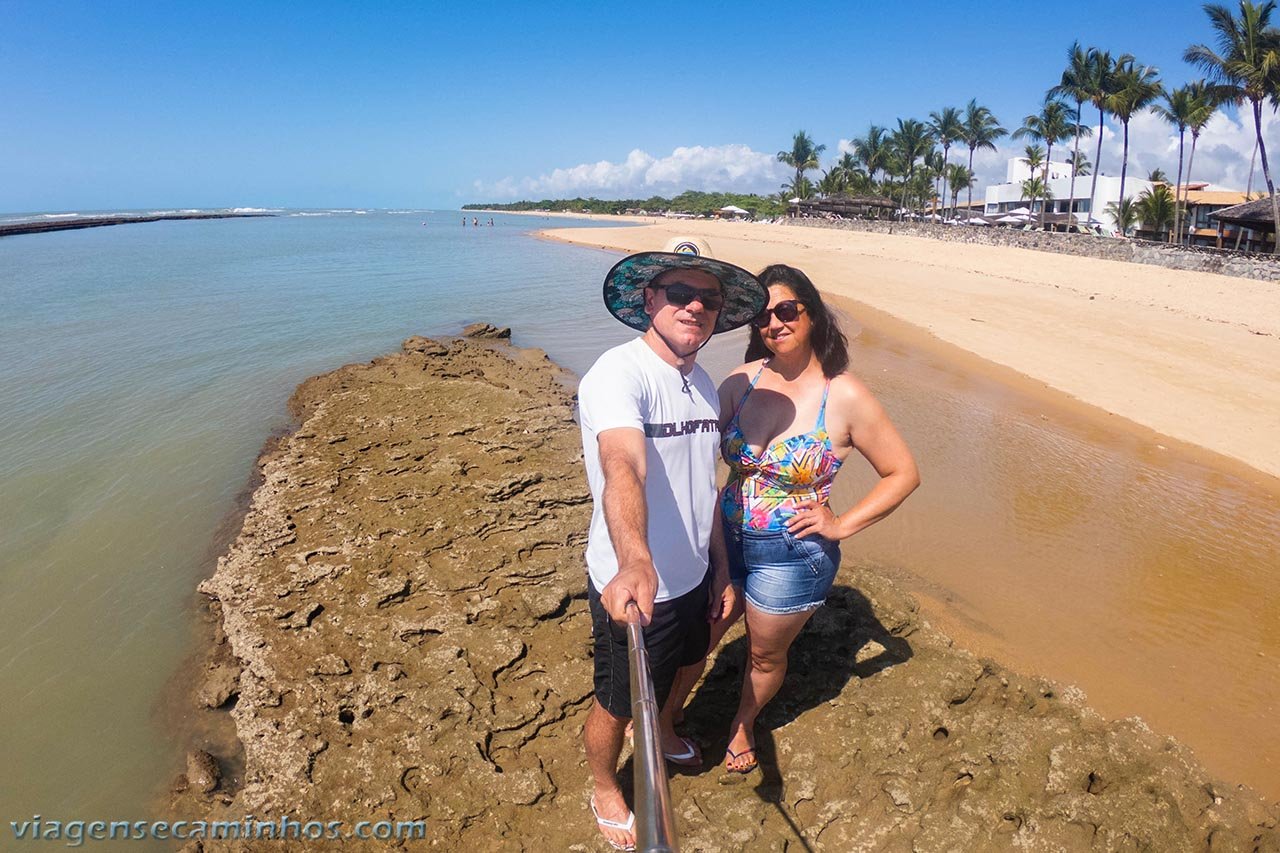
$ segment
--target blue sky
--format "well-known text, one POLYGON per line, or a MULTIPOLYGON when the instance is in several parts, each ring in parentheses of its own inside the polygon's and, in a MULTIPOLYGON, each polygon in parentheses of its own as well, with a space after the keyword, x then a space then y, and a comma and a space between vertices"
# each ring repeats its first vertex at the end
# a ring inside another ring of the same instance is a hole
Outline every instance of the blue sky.
MULTIPOLYGON (((776 174, 766 164, 800 128, 828 147, 827 157, 873 122, 883 125, 977 98, 1011 128, 1038 107, 1046 88, 1056 82, 1073 38, 1153 64, 1176 86, 1194 75, 1180 59, 1187 44, 1212 38, 1200 4, 1187 2, 965 3, 712 4, 76 2, 0 0, 0 211, 173 207, 288 206, 448 207, 506 196, 578 190, 603 196, 696 188, 772 191, 776 174)), ((1220 163, 1207 144, 1196 166, 1208 180, 1232 179, 1250 154, 1232 158, 1233 129, 1224 117, 1220 163)), ((1152 121, 1141 156, 1171 172, 1164 132, 1152 121)), ((1020 142, 980 163, 983 178, 1003 173, 1003 160, 1020 142)))

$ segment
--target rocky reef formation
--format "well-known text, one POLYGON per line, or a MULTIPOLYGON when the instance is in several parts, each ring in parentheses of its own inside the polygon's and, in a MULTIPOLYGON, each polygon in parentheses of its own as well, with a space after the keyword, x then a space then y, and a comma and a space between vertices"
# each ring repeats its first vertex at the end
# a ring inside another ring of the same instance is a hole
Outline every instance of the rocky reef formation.
MULTIPOLYGON (((291 818, 298 821, 426 821, 426 840, 360 841, 343 849, 606 850, 586 807, 589 781, 579 737, 592 686, 583 550, 590 509, 570 389, 544 354, 491 341, 411 338, 402 353, 334 371, 303 383, 290 403, 301 425, 260 457, 262 479, 236 542, 201 589, 221 612, 226 641, 214 644, 192 701, 211 707, 228 704, 244 756, 189 757, 190 775, 169 804, 172 816, 212 820, 291 818)), ((1092 714, 1072 691, 1008 673, 957 648, 920 619, 913 603, 868 566, 847 565, 832 597, 795 644, 786 684, 763 718, 758 736, 762 770, 748 776, 727 775, 713 760, 723 750, 741 676, 744 644, 740 625, 730 633, 689 705, 685 730, 704 745, 709 766, 672 779, 683 849, 968 850, 1280 850, 1276 810, 1249 791, 1209 779, 1186 749, 1131 720, 1112 724, 1092 714)), ((308 841, 190 841, 189 850, 309 850, 308 841)))

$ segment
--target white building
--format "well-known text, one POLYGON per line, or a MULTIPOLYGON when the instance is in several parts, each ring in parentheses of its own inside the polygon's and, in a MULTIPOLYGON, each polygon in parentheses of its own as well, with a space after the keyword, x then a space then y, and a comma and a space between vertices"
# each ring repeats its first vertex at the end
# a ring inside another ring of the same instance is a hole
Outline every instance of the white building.
MULTIPOLYGON (((1116 230, 1114 218, 1107 211, 1108 206, 1119 201, 1120 176, 1098 175, 1096 179, 1096 194, 1091 198, 1090 193, 1094 180, 1093 174, 1075 177, 1074 197, 1071 196, 1071 166, 1067 163, 1049 162, 1049 200, 1038 199, 1034 204, 1022 194, 1022 182, 1032 176, 1024 158, 1013 158, 1008 161, 1006 182, 986 186, 984 215, 1003 214, 1021 207, 1029 208, 1037 215, 1045 204, 1049 213, 1074 213, 1082 224, 1091 220, 1100 224, 1106 233, 1116 230)), ((1125 195, 1135 200, 1145 190, 1152 188, 1154 184, 1130 173, 1125 180, 1125 195)))

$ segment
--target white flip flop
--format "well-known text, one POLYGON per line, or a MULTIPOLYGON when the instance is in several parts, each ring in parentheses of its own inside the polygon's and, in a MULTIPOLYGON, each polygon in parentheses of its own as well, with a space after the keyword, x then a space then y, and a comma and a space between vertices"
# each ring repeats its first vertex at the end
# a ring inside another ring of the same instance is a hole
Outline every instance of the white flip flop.
MULTIPOLYGON (((600 817, 595 804, 594 795, 589 800, 590 808, 596 820, 598 826, 628 832, 633 831, 635 823, 635 813, 628 810, 628 817, 625 823, 600 817)), ((623 851, 635 851, 635 845, 620 844, 606 837, 605 839, 613 849, 623 851)))

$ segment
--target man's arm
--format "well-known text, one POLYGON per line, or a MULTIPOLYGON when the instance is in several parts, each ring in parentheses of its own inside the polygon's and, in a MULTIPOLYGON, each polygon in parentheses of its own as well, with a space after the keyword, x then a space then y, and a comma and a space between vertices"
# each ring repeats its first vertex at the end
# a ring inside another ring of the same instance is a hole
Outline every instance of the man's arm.
POLYGON ((738 591, 731 585, 728 565, 727 546, 724 534, 720 509, 717 501, 717 506, 713 519, 713 523, 709 545, 709 557, 711 566, 712 580, 711 592, 708 604, 708 621, 714 624, 728 617, 735 607, 738 591))
POLYGON ((619 568, 618 573, 601 591, 601 602, 614 620, 625 621, 627 604, 634 600, 639 607, 644 625, 651 619, 657 588, 657 576, 647 539, 647 507, 645 494, 646 454, 644 434, 637 428, 623 427, 602 431, 596 438, 602 472, 605 480, 602 498, 605 519, 619 568))

